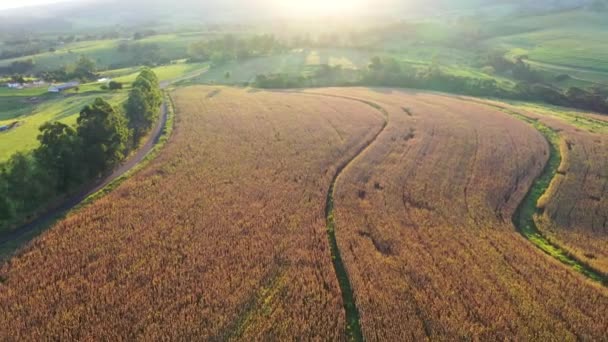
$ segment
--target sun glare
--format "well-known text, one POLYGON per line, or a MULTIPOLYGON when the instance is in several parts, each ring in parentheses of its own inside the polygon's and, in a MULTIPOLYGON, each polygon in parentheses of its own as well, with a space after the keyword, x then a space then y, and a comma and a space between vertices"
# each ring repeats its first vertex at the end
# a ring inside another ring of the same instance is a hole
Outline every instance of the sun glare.
POLYGON ((349 15, 361 13, 363 12, 366 6, 370 4, 371 0, 275 0, 275 7, 284 14, 296 16, 312 16, 310 15, 319 16, 328 15, 332 16, 337 15, 349 15))

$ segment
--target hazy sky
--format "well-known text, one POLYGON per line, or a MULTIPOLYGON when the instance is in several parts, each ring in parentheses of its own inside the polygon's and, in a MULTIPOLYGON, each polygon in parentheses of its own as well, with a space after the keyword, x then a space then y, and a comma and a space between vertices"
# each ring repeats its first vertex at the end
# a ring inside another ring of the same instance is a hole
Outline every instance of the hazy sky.
POLYGON ((22 7, 29 6, 47 4, 60 2, 71 1, 78 1, 76 0, 0 0, 0 10, 5 9, 22 7))

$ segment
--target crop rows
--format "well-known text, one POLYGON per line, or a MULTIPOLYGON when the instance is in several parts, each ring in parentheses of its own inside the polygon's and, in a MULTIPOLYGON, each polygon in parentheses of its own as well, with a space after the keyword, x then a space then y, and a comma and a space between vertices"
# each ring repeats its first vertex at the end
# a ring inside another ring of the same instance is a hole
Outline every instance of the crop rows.
POLYGON ((559 152, 561 156, 561 162, 556 175, 545 195, 540 199, 538 206, 541 212, 536 215, 537 225, 547 236, 576 257, 603 273, 608 275, 608 123, 593 115, 566 120, 569 117, 553 117, 530 110, 510 106, 500 105, 508 110, 514 111, 534 120, 538 120, 558 133, 559 152))
POLYGON ((390 112, 389 125, 377 141, 346 170, 336 184, 335 207, 336 237, 355 295, 364 336, 368 340, 472 339, 493 340, 508 339, 543 340, 602 339, 608 328, 608 298, 605 291, 538 250, 519 235, 511 224, 511 217, 533 181, 540 173, 549 156, 548 144, 534 128, 491 107, 470 103, 447 97, 386 90, 329 89, 324 92, 376 101, 390 112))
POLYGON ((230 339, 257 340, 270 337, 285 339, 295 336, 319 340, 344 338, 345 322, 340 291, 332 265, 325 227, 325 198, 337 166, 347 160, 382 127, 383 118, 366 104, 345 100, 294 94, 285 94, 199 87, 177 91, 174 95, 177 110, 174 136, 154 162, 108 195, 62 221, 1 268, 0 292, 0 340, 87 339, 115 340, 124 339, 221 340, 230 339))
MULTIPOLYGON (((357 331, 347 332, 346 303, 364 338, 369 341, 440 340, 603 340, 608 330, 608 291, 538 249, 518 233, 511 221, 516 209, 550 158, 550 145, 534 127, 491 106, 447 96, 385 89, 314 89, 304 93, 256 91, 218 87, 193 87, 175 91, 176 123, 172 138, 155 160, 109 194, 65 218, 0 268, 0 340, 76 339, 81 340, 342 340, 357 336, 357 331), (331 259, 342 265, 335 270, 331 259)), ((541 203, 544 211, 537 219, 541 229, 555 231, 553 237, 584 245, 598 229, 605 210, 605 190, 589 203, 589 194, 605 184, 606 141, 603 135, 579 129, 559 119, 531 113, 523 114, 556 130, 563 138, 560 174, 541 203), (563 232, 576 232, 574 239, 563 232)))

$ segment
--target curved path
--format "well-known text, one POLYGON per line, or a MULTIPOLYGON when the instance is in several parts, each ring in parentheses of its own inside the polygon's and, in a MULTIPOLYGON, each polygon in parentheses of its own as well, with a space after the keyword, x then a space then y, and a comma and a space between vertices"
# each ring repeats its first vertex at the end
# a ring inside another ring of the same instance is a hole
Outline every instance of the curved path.
POLYGON ((338 178, 346 168, 350 165, 370 147, 384 131, 388 124, 389 116, 388 111, 378 104, 374 102, 351 97, 317 93, 303 93, 310 95, 334 97, 360 102, 369 106, 381 113, 385 120, 381 128, 376 134, 357 150, 353 156, 338 167, 332 179, 327 195, 325 212, 328 237, 332 256, 332 260, 341 291, 346 318, 347 327, 346 336, 349 341, 364 341, 360 321, 359 312, 355 302, 354 293, 345 267, 340 252, 336 236, 336 225, 334 217, 334 198, 335 188, 338 178))
POLYGON ((546 192, 557 175, 558 169, 562 159, 559 144, 559 132, 558 132, 538 121, 533 120, 517 113, 509 113, 507 109, 502 109, 507 113, 533 126, 546 140, 550 148, 550 156, 541 174, 537 177, 523 200, 522 200, 512 218, 513 223, 521 234, 529 241, 542 251, 558 260, 567 266, 580 273, 592 280, 598 282, 604 286, 608 286, 608 276, 568 252, 558 244, 549 240, 540 230, 537 226, 535 220, 535 215, 539 213, 537 206, 538 201, 546 192))
MULTIPOLYGON (((7 255, 6 251, 10 250, 33 237, 56 219, 76 207, 89 197, 107 186, 130 171, 143 160, 159 141, 167 122, 168 116, 167 102, 161 103, 161 115, 156 125, 150 133, 148 141, 134 155, 130 156, 126 162, 122 164, 110 174, 105 176, 93 183, 89 185, 79 193, 65 200, 60 206, 50 210, 39 216, 32 221, 16 229, 4 234, 0 234, 0 260, 7 255)), ((208 70, 207 67, 179 78, 160 82, 160 88, 165 89, 174 83, 195 77, 208 70)))
MULTIPOLYGON (((0 257, 5 246, 12 243, 19 243, 20 240, 32 237, 55 219, 66 213, 80 204, 87 198, 110 184, 114 181, 127 173, 143 160, 158 142, 163 133, 163 130, 167 122, 168 116, 167 104, 164 101, 161 107, 161 115, 156 125, 150 133, 148 140, 144 145, 139 148, 137 152, 117 168, 110 174, 89 185, 79 193, 67 199, 58 207, 48 211, 30 222, 10 232, 0 235, 0 257)), ((163 83, 161 88, 165 89, 168 83, 163 83)))
POLYGON ((499 110, 529 124, 543 136, 549 145, 549 157, 542 172, 534 181, 525 197, 521 201, 512 217, 513 224, 521 235, 531 243, 545 253, 554 258, 573 270, 608 288, 608 275, 595 268, 568 252, 561 246, 547 238, 537 226, 535 220, 535 216, 538 212, 537 205, 538 200, 543 196, 555 178, 562 159, 559 146, 559 132, 537 120, 531 118, 510 108, 465 97, 458 97, 459 99, 488 106, 499 110))

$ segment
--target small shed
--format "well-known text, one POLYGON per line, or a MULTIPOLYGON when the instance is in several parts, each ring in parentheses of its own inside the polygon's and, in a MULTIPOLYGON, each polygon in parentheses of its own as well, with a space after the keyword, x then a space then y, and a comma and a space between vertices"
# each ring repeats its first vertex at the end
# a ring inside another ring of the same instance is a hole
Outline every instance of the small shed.
POLYGON ((51 85, 48 89, 48 91, 53 93, 57 93, 70 89, 75 88, 79 86, 79 82, 68 82, 68 83, 56 85, 51 85))

